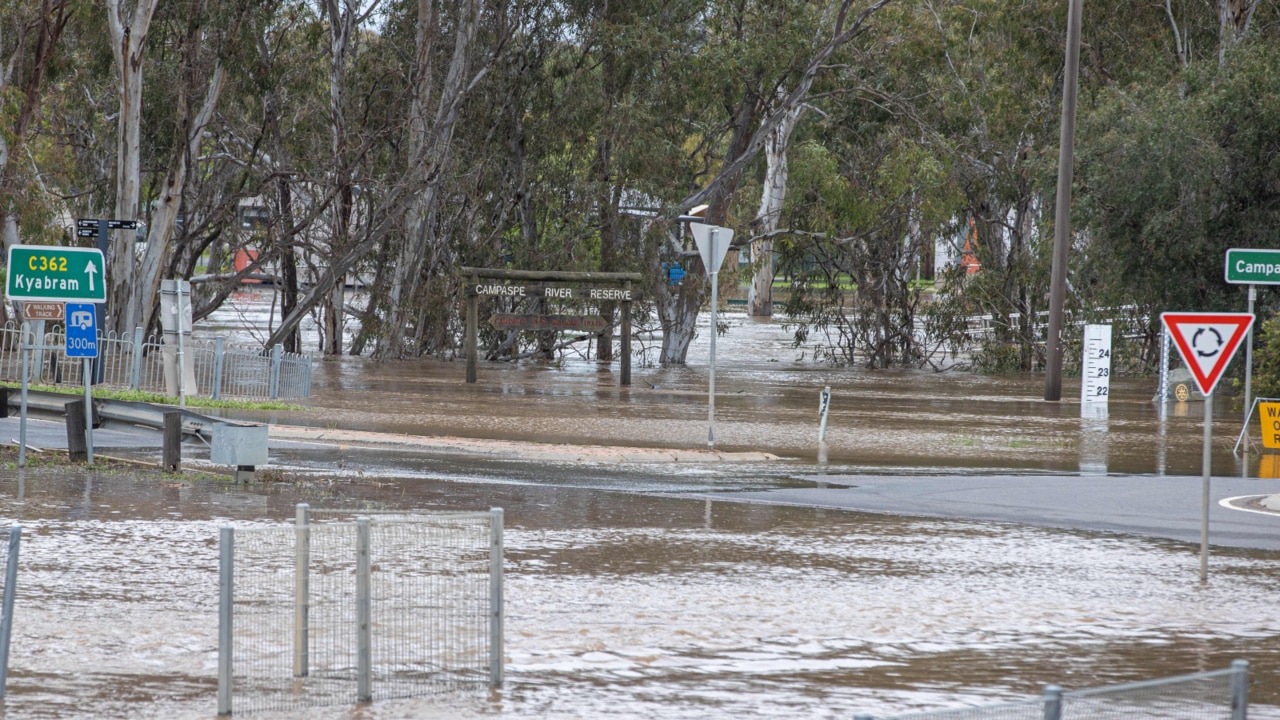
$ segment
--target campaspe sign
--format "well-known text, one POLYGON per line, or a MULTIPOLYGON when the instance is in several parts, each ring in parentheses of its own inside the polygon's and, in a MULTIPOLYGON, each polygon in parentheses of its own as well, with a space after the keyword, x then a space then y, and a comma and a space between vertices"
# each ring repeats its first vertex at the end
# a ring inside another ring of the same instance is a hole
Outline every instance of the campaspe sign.
POLYGON ((576 299, 600 301, 617 301, 626 302, 638 299, 637 294, 628 288, 600 287, 567 287, 494 283, 468 283, 465 289, 467 294, 481 296, 527 298, 561 299, 565 300, 576 299))
POLYGON ((1226 256, 1225 278, 1227 283, 1238 284, 1255 284, 1280 285, 1280 250, 1262 249, 1228 249, 1226 256))

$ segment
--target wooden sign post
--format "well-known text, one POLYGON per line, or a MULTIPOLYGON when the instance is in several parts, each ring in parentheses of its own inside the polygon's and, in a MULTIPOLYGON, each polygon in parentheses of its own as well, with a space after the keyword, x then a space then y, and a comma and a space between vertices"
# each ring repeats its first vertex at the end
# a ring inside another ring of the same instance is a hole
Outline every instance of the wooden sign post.
MULTIPOLYGON (((643 280, 640 273, 622 273, 514 270, 463 267, 460 272, 466 277, 465 290, 467 305, 465 351, 467 360, 466 383, 477 383, 478 333, 478 300, 480 296, 557 300, 582 300, 620 303, 621 359, 620 386, 631 385, 631 303, 637 298, 631 286, 643 280), (563 287, 567 282, 578 286, 563 287)), ((579 330, 599 334, 609 331, 609 322, 599 315, 573 315, 538 313, 497 313, 488 320, 495 329, 526 330, 579 330)))

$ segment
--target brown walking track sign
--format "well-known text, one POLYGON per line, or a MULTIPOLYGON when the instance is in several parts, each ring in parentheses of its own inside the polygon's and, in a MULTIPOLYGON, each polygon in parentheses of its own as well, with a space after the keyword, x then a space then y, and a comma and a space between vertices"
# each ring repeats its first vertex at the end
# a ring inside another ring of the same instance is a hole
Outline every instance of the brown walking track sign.
MULTIPOLYGON (((631 287, 642 280, 642 274, 636 273, 537 271, 462 267, 467 305, 465 354, 467 359, 466 383, 476 383, 477 377, 478 297, 483 296, 547 299, 579 299, 621 302, 621 367, 620 386, 631 385, 631 303, 638 297, 631 287), (564 287, 541 283, 574 283, 579 287, 564 287)), ((497 313, 490 318, 489 323, 497 329, 584 330, 600 334, 608 329, 608 322, 598 315, 527 314, 497 313)))

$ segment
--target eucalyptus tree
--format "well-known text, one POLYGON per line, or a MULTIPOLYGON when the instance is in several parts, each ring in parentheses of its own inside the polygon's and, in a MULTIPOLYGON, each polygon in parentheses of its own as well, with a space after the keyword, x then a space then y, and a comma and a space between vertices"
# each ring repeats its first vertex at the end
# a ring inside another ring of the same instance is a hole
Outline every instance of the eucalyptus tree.
MULTIPOLYGON (((720 116, 702 114, 703 129, 698 147, 689 157, 690 164, 702 165, 694 172, 695 186, 674 208, 682 214, 701 204, 708 204, 707 219, 716 225, 727 222, 730 202, 744 173, 777 130, 810 100, 815 82, 838 64, 839 53, 869 31, 873 17, 890 2, 886 0, 864 3, 842 0, 828 4, 801 4, 792 6, 759 8, 758 25, 748 39, 762 42, 762 48, 774 43, 779 51, 773 62, 734 68, 741 86, 724 89, 730 98, 720 116), (777 42, 794 37, 800 42, 777 42)), ((693 332, 698 308, 703 303, 705 287, 699 280, 688 280, 674 288, 658 282, 653 289, 663 332, 661 359, 664 364, 683 364, 693 332)), ((708 37, 708 47, 716 47, 710 40, 718 39, 725 56, 730 59, 748 37, 739 33, 746 23, 735 19, 733 11, 723 14, 724 31, 708 37)), ((680 248, 663 245, 664 252, 654 253, 654 266, 661 257, 686 256, 680 248)), ((736 9, 746 11, 746 4, 736 9)))
MULTIPOLYGON (((42 0, 38 3, 21 0, 0 4, 0 80, 0 98, 6 98, 0 109, 0 166, 0 251, 19 242, 19 223, 23 205, 29 212, 47 204, 47 198, 40 197, 37 180, 9 163, 14 153, 21 154, 41 108, 46 78, 55 60, 59 42, 72 16, 71 0, 42 0)), ((38 227, 32 227, 32 234, 38 233, 38 227)), ((0 308, 0 321, 6 316, 0 308)))

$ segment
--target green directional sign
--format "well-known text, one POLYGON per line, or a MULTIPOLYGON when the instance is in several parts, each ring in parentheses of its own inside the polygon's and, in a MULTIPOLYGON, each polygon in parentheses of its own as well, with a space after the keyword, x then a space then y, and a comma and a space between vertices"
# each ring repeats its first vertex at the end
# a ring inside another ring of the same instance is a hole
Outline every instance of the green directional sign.
POLYGON ((48 246, 13 245, 8 252, 6 295, 9 300, 104 303, 106 298, 105 266, 102 252, 97 249, 48 246))
POLYGON ((1228 283, 1239 284, 1261 284, 1280 285, 1280 250, 1258 249, 1228 249, 1226 256, 1225 278, 1228 283))

